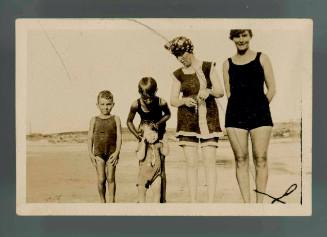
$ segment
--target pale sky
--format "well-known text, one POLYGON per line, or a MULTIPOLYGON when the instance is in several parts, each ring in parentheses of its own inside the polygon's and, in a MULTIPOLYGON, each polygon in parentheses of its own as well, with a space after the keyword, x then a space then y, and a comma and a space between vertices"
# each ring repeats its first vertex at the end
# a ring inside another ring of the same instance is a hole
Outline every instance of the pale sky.
MULTIPOLYGON (((26 46, 27 54, 27 76, 23 79, 27 81, 27 95, 26 114, 27 132, 37 132, 46 133, 87 130, 91 116, 97 115, 96 98, 99 91, 106 89, 110 90, 114 94, 115 106, 112 113, 120 116, 124 128, 131 103, 138 98, 137 86, 140 79, 145 76, 153 76, 158 82, 158 96, 169 101, 172 72, 180 66, 176 59, 163 47, 166 41, 145 27, 129 20, 106 20, 30 20, 28 30, 26 46)), ((195 46, 194 53, 200 60, 215 61, 222 86, 222 62, 235 53, 235 45, 228 37, 230 28, 251 28, 254 35, 250 43, 252 50, 261 51, 268 55, 272 63, 278 92, 270 106, 274 123, 301 119, 302 80, 311 80, 312 45, 308 44, 312 36, 307 24, 301 21, 281 20, 216 20, 138 19, 169 39, 181 35, 189 37, 195 46)), ((220 108, 226 108, 226 97, 219 99, 221 124, 223 127, 225 111, 220 108)), ((168 127, 174 128, 176 124, 176 108, 171 107, 172 116, 168 123, 168 127)))

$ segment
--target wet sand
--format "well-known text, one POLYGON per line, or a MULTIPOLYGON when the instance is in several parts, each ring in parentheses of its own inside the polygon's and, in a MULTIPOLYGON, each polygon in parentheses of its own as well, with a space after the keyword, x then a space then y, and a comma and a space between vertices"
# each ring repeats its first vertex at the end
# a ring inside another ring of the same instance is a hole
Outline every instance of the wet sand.
MULTIPOLYGON (((39 141, 27 141, 27 161, 26 165, 27 171, 26 183, 27 193, 27 203, 98 203, 99 199, 97 189, 96 170, 92 167, 88 155, 86 143, 76 144, 55 144, 39 141)), ((288 203, 300 203, 301 191, 301 148, 299 140, 291 139, 272 139, 269 150, 269 176, 267 193, 275 197, 281 196, 291 184, 298 184, 297 189, 291 194, 281 199, 288 203)), ((235 175, 235 164, 232 151, 228 141, 220 141, 220 146, 217 151, 216 167, 217 171, 217 186, 215 202, 220 203, 241 203, 242 201, 235 175)), ((137 195, 136 180, 138 169, 138 162, 135 156, 136 141, 128 141, 123 143, 119 162, 116 172, 117 189, 116 194, 116 202, 123 203, 135 203, 137 195)), ((185 174, 185 162, 181 148, 174 142, 170 142, 170 154, 166 158, 167 190, 167 202, 176 203, 183 203, 188 202, 188 193, 185 174)), ((200 157, 199 168, 198 196, 199 202, 206 202, 206 187, 204 168, 200 157)), ((253 180, 254 174, 253 164, 251 164, 251 186, 254 190, 253 180)), ((147 202, 151 202, 151 190, 149 190, 147 202)), ((255 202, 255 194, 253 190, 251 198, 255 202)), ((266 204, 271 202, 271 198, 265 198, 266 204)))

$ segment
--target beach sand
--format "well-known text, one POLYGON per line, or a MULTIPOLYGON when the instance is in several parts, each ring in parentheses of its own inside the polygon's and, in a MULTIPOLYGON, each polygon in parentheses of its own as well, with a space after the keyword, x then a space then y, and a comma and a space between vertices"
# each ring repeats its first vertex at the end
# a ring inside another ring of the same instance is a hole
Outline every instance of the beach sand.
MULTIPOLYGON (((87 150, 87 144, 83 143, 69 144, 53 144, 43 141, 27 141, 26 185, 27 191, 27 203, 99 203, 99 196, 97 190, 96 170, 91 165, 87 150)), ((290 185, 297 184, 297 189, 291 194, 281 199, 287 203, 300 203, 301 193, 301 150, 300 139, 272 139, 268 153, 269 159, 269 174, 268 187, 266 192, 275 197, 282 196, 290 185)), ((235 164, 232 151, 229 142, 226 140, 221 142, 216 155, 217 183, 215 202, 220 203, 241 203, 242 201, 235 175, 235 164)), ((118 166, 116 172, 116 181, 117 185, 116 196, 116 202, 123 203, 135 203, 137 196, 136 178, 138 173, 138 162, 135 156, 136 141, 128 141, 123 143, 118 166)), ((181 203, 188 202, 188 192, 185 174, 185 162, 182 150, 175 142, 170 142, 170 153, 166 158, 167 190, 167 203, 181 203)), ((206 187, 204 168, 201 157, 199 163, 198 202, 206 202, 206 187)), ((251 164, 251 188, 254 189, 253 181, 254 173, 253 164, 251 164)), ((151 190, 149 190, 147 202, 151 202, 151 190)), ((253 203, 255 200, 255 192, 253 191, 251 196, 253 203)), ((265 198, 265 203, 270 203, 273 199, 265 198)))

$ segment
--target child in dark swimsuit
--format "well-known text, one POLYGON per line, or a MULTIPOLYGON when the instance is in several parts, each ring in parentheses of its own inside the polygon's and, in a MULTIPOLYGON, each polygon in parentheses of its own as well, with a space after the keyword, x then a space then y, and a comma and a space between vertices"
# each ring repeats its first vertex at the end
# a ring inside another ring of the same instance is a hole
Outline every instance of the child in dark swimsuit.
MULTIPOLYGON (((155 80, 151 77, 145 77, 140 80, 138 87, 140 98, 133 102, 131 106, 129 114, 127 120, 127 126, 133 135, 141 142, 143 134, 142 127, 143 124, 149 124, 153 127, 158 131, 158 139, 161 140, 166 132, 166 122, 170 117, 170 111, 167 102, 163 99, 156 96, 157 88, 157 84, 155 80), (133 123, 136 113, 140 114, 141 121, 137 130, 133 123)), ((165 157, 161 154, 161 176, 162 180, 161 185, 161 195, 160 202, 162 203, 166 202, 166 186, 165 163, 165 157)))
POLYGON ((97 106, 100 110, 100 114, 92 118, 90 122, 90 126, 88 136, 88 148, 89 154, 92 164, 96 169, 98 178, 98 191, 100 196, 101 202, 105 203, 106 201, 105 194, 106 196, 106 181, 108 182, 109 202, 115 202, 115 192, 116 188, 115 177, 115 171, 118 160, 122 142, 121 125, 119 117, 110 113, 114 105, 113 94, 109 91, 101 91, 98 95, 97 102, 97 106))

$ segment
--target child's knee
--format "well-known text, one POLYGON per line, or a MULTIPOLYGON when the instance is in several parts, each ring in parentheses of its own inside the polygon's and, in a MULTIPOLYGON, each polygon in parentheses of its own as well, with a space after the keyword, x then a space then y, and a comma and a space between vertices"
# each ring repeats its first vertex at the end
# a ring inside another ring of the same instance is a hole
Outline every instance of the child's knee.
POLYGON ((106 179, 104 176, 99 176, 98 179, 98 184, 105 185, 106 179))
POLYGON ((106 175, 107 177, 107 181, 110 185, 111 184, 115 182, 115 167, 111 165, 107 165, 106 175))
POLYGON ((114 175, 110 175, 107 177, 107 181, 110 185, 111 184, 115 183, 115 176, 114 175))

